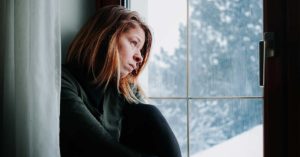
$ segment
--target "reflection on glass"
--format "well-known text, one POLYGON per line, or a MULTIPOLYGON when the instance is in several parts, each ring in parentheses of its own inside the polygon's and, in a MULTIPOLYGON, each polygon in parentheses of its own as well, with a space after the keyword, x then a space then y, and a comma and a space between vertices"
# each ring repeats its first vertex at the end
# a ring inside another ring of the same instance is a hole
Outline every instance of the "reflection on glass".
POLYGON ((258 41, 261 40, 262 32, 262 0, 239 1, 225 0, 189 0, 189 23, 190 29, 189 33, 190 43, 190 56, 189 60, 190 66, 190 90, 191 96, 262 96, 262 90, 258 84, 258 41))
POLYGON ((181 149, 182 155, 182 157, 187 157, 187 119, 186 114, 187 116, 186 105, 186 100, 182 100, 164 99, 150 99, 150 104, 157 106, 164 116, 168 122, 176 137, 179 143, 181 149))
POLYGON ((263 110, 262 101, 259 99, 253 99, 249 100, 239 99, 232 100, 224 99, 216 99, 212 100, 190 100, 190 126, 189 130, 190 134, 190 153, 192 157, 207 157, 203 154, 210 154, 214 153, 232 157, 239 157, 233 152, 228 151, 230 150, 235 150, 239 153, 243 148, 242 154, 255 155, 251 157, 262 157, 262 114, 263 110), (228 150, 222 150, 222 148, 226 149, 228 150), (213 152, 218 151, 220 152, 213 152))

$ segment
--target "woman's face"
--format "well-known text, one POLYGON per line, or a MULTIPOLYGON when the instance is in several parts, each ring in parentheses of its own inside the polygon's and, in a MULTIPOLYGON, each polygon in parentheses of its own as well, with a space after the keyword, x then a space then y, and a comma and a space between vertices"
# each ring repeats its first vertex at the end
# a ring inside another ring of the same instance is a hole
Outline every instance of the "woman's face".
POLYGON ((145 35, 144 30, 139 27, 135 27, 137 28, 132 28, 127 31, 122 33, 119 39, 119 43, 118 47, 120 60, 120 72, 121 78, 125 77, 133 71, 138 68, 139 64, 141 64, 143 60, 143 56, 141 54, 141 50, 143 47, 145 40, 145 35))

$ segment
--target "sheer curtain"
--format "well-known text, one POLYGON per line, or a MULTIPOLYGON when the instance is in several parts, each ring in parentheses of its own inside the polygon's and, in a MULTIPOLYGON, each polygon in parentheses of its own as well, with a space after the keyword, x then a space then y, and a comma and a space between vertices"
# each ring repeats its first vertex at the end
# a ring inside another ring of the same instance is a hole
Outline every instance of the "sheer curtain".
POLYGON ((60 157, 59 146, 59 115, 61 52, 60 39, 59 0, 1 0, 0 5, 1 19, 0 30, 1 36, 0 49, 0 73, 1 81, 0 85, 1 95, 0 99, 1 103, 1 152, 0 156, 5 157, 60 157))

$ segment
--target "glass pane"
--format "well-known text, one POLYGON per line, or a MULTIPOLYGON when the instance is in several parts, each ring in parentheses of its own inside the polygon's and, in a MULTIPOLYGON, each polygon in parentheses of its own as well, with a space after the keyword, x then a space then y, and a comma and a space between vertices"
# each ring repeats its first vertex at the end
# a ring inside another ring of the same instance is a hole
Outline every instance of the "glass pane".
POLYGON ((252 99, 248 100, 242 99, 237 99, 233 100, 229 99, 216 99, 212 100, 194 100, 190 101, 190 143, 190 151, 191 157, 263 157, 263 136, 262 138, 263 130, 262 126, 263 120, 263 108, 261 99, 252 99))
POLYGON ((258 75, 258 42, 262 37, 262 0, 250 0, 244 1, 234 0, 189 0, 189 23, 190 29, 189 33, 190 43, 190 90, 191 96, 262 96, 262 90, 259 86, 258 75))
POLYGON ((167 120, 177 139, 179 143, 181 150, 182 153, 182 157, 187 157, 187 115, 186 104, 186 100, 162 99, 152 99, 151 98, 150 103, 158 107, 159 109, 167 120))
POLYGON ((145 91, 148 95, 153 97, 164 96, 186 96, 186 32, 187 3, 186 0, 131 0, 130 3, 131 9, 140 12, 151 28, 154 36, 153 43, 153 47, 151 52, 150 61, 146 70, 143 74, 144 75, 140 80, 142 86, 146 88, 145 91), (171 3, 173 7, 169 7, 171 3))

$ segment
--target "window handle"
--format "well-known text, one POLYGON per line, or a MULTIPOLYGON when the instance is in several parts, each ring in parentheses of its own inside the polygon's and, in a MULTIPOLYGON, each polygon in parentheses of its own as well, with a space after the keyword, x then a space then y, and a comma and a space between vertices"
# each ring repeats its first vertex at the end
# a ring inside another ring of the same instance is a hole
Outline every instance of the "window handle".
POLYGON ((272 32, 265 32, 264 35, 263 41, 260 41, 259 44, 259 83, 261 87, 263 87, 265 82, 265 64, 266 58, 276 57, 275 56, 274 38, 274 33, 272 32))

